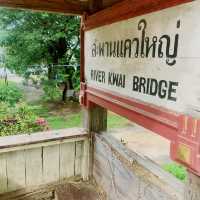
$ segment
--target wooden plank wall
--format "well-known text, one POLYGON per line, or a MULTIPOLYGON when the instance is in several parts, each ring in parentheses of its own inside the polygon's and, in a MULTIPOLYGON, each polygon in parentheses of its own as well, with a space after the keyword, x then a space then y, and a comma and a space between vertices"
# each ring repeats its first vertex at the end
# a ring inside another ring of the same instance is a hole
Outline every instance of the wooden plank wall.
POLYGON ((88 140, 87 138, 75 138, 74 141, 71 137, 69 140, 59 140, 58 138, 57 144, 53 143, 41 143, 34 146, 30 148, 29 145, 24 147, 17 150, 8 149, 8 152, 5 152, 5 148, 0 155, 0 194, 18 190, 32 186, 37 186, 50 183, 61 182, 69 178, 76 177, 81 177, 83 173, 85 176, 85 169, 83 166, 87 167, 86 164, 88 161, 88 150, 83 148, 87 148, 88 140))
POLYGON ((184 189, 184 185, 169 174, 163 170, 152 161, 145 157, 137 154, 129 150, 118 141, 117 141, 108 134, 95 134, 94 161, 94 177, 98 184, 107 194, 109 200, 174 200, 183 200, 184 189))

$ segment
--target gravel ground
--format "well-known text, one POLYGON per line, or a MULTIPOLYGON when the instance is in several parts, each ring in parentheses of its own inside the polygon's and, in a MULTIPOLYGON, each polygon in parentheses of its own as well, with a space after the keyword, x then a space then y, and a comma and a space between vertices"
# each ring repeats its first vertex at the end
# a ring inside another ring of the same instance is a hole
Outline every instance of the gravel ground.
POLYGON ((16 75, 12 74, 8 76, 8 80, 14 82, 18 85, 18 87, 22 89, 25 95, 25 98, 27 102, 32 102, 40 100, 43 94, 43 90, 42 89, 38 89, 30 85, 25 86, 24 84, 23 86, 23 78, 20 77, 16 75))

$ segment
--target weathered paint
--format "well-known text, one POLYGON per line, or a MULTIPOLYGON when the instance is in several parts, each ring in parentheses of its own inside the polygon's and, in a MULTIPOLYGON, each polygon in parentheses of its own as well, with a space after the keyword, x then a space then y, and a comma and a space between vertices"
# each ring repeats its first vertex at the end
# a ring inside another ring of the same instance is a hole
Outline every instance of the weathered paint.
POLYGON ((185 4, 153 13, 129 19, 87 31, 85 34, 85 76, 87 85, 92 87, 117 93, 118 95, 125 96, 137 99, 141 101, 172 110, 177 112, 199 116, 200 104, 200 97, 199 78, 200 74, 199 65, 199 50, 200 52, 199 38, 200 26, 198 22, 199 17, 200 1, 185 4), (146 56, 146 48, 147 38, 152 45, 152 40, 156 40, 155 45, 155 56, 150 49, 149 56, 146 56), (106 50, 111 46, 107 43, 112 43, 112 50, 117 45, 121 46, 121 42, 123 42, 122 55, 120 54, 121 48, 118 49, 119 51, 117 56, 117 46, 114 54, 106 50), (166 50, 172 55, 177 49, 177 56, 171 57, 166 55, 166 50), (95 45, 100 46, 104 46, 104 53, 100 52, 98 46, 95 52, 95 45), (129 46, 129 38, 131 42, 132 52, 128 48, 124 51, 125 46, 129 46), (137 53, 136 42, 133 42, 134 38, 138 40, 139 47, 137 53), (170 48, 166 47, 168 38, 170 41, 170 48), (144 50, 141 44, 144 42, 144 50), (144 41, 142 34, 145 33, 144 41), (177 43, 175 45, 175 36, 177 43), (113 81, 114 78, 119 81, 113 81), (158 48, 162 48, 161 52, 158 48))
POLYGON ((105 133, 105 134, 95 134, 94 153, 94 176, 99 186, 103 188, 107 194, 108 199, 113 200, 135 200, 139 199, 146 200, 183 200, 183 184, 167 173, 148 158, 138 154, 129 150, 109 135, 105 133))
POLYGON ((85 55, 82 65, 82 69, 85 68, 84 75, 85 79, 81 86, 80 100, 81 104, 89 108, 96 104, 105 108, 113 111, 137 123, 142 126, 151 130, 170 140, 171 144, 170 154, 172 159, 182 163, 195 173, 200 174, 200 142, 199 98, 200 100, 199 75, 200 75, 198 54, 200 47, 198 44, 200 27, 198 23, 198 11, 200 7, 200 2, 187 0, 183 1, 176 0, 164 1, 157 0, 151 4, 151 1, 136 1, 134 5, 131 0, 121 2, 117 5, 88 17, 85 18, 84 49, 81 53, 85 55), (109 48, 113 50, 115 45, 115 52, 109 50, 109 48), (105 52, 102 53, 102 46, 105 52), (124 47, 121 50, 120 45, 124 47), (166 42, 162 42, 165 38, 166 42), (156 92, 152 92, 157 88, 156 92))
POLYGON ((84 176, 84 180, 88 178, 88 165, 85 164, 88 163, 89 155, 84 148, 84 144, 88 142, 87 134, 81 129, 67 129, 58 131, 54 136, 54 131, 50 131, 47 133, 30 135, 18 136, 13 136, 5 138, 0 138, 2 145, 0 145, 1 152, 0 153, 0 194, 14 191, 32 187, 37 187, 41 185, 47 184, 51 184, 57 182, 62 182, 67 179, 75 177, 80 177, 84 176), (22 139, 18 141, 18 137, 22 139), (55 140, 53 144, 51 140, 55 140), (30 144, 34 141, 34 145, 30 144), (15 139, 15 145, 13 140, 13 139, 15 139), (44 141, 47 139, 48 137, 48 141, 44 141), (5 143, 3 145, 3 139, 5 143))

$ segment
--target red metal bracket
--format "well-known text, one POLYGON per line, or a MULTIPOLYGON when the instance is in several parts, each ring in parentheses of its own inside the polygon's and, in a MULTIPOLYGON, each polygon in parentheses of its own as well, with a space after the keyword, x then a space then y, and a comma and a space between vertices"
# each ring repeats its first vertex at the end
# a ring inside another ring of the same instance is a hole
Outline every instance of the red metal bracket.
POLYGON ((85 83, 81 83, 80 102, 83 107, 90 108, 96 104, 127 118, 132 121, 154 132, 171 141, 170 155, 172 159, 184 165, 191 171, 199 176, 200 176, 200 120, 168 110, 130 98, 121 96, 115 93, 112 93, 108 91, 104 91, 90 87, 88 87, 85 83))
POLYGON ((200 176, 200 120, 185 115, 181 115, 179 118, 179 127, 177 135, 176 140, 171 142, 171 158, 176 161, 185 165, 192 171, 196 174, 200 176))
MULTIPOLYGON (((80 102, 82 106, 89 108, 95 104, 99 105, 127 118, 132 121, 168 139, 171 143, 170 155, 172 159, 184 165, 196 174, 200 176, 200 120, 168 110, 152 105, 116 94, 108 91, 104 91, 90 87, 87 87, 85 83, 81 83, 80 102)), ((85 62, 84 49, 84 31, 110 24, 123 20, 138 16, 185 3, 192 2, 192 0, 171 0, 162 2, 159 0, 135 0, 134 3, 130 0, 126 0, 121 2, 120 2, 112 7, 97 13, 91 16, 84 17, 81 35, 81 81, 85 82, 84 69, 85 62)))
POLYGON ((88 88, 86 83, 82 82, 81 81, 80 87, 79 102, 82 107, 86 107, 87 109, 91 108, 95 106, 95 104, 99 104, 97 102, 93 101, 92 100, 88 98, 88 88))

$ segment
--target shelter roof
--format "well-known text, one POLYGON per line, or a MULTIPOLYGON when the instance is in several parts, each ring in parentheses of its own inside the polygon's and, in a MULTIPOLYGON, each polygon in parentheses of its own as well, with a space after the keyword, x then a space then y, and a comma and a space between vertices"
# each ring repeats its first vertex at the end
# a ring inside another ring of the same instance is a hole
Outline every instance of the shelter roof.
POLYGON ((63 13, 67 14, 82 15, 84 12, 91 13, 104 8, 108 7, 117 2, 121 0, 0 0, 0 6, 7 7, 16 8, 29 9, 41 11, 46 11, 63 13))

